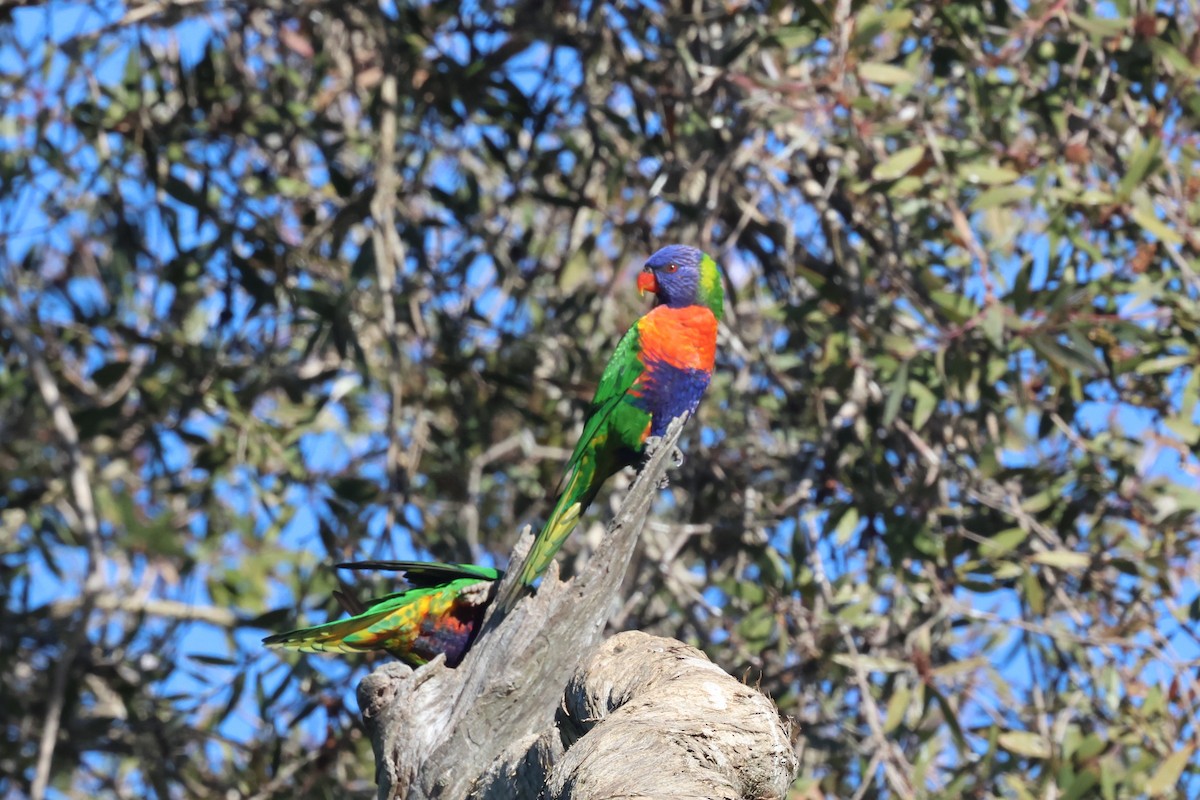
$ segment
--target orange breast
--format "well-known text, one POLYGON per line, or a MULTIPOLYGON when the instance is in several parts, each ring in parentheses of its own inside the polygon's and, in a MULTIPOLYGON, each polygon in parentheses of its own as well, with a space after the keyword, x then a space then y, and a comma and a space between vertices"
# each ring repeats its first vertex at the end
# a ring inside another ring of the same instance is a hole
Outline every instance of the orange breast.
POLYGON ((639 340, 643 361, 652 360, 665 362, 679 368, 712 371, 714 364, 717 333, 717 321, 711 310, 703 306, 692 306, 678 310, 660 305, 648 313, 638 321, 639 340))

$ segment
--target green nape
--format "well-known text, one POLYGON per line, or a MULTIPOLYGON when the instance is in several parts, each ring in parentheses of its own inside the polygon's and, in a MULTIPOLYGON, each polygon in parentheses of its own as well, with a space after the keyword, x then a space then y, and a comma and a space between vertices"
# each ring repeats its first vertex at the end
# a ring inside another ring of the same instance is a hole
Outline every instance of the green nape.
POLYGON ((717 320, 723 320, 724 302, 724 287, 720 268, 714 259, 707 254, 703 254, 700 266, 700 279, 697 294, 698 304, 708 307, 713 313, 717 320))

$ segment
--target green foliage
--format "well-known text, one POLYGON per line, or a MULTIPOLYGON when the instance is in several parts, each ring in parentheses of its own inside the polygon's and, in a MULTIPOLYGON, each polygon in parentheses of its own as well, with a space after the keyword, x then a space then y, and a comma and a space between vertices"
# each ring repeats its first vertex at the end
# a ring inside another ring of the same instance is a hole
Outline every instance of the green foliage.
MULTIPOLYGON (((557 5, 430 2, 396 8, 318 1, 277 6, 106 6, 65 32, 28 36, 46 10, 7 11, 0 186, 4 326, 0 338, 0 682, 5 702, 0 790, 30 792, 52 699, 64 702, 50 783, 65 794, 328 796, 371 793, 372 757, 346 701, 360 672, 318 660, 282 661, 258 647, 261 633, 332 613, 330 561, 356 556, 503 557, 523 522, 541 518, 604 358, 640 310, 632 279, 643 258, 666 241, 694 242, 719 258, 730 279, 719 374, 687 437, 687 459, 649 530, 621 624, 687 639, 765 690, 795 722, 804 765, 796 796, 1145 797, 1196 789, 1200 405, 1199 37, 1194 19, 1143 3, 702 3, 557 5), (58 391, 68 424, 51 414, 47 385, 58 391)), ((567 570, 589 539, 578 533, 560 558, 567 570)))

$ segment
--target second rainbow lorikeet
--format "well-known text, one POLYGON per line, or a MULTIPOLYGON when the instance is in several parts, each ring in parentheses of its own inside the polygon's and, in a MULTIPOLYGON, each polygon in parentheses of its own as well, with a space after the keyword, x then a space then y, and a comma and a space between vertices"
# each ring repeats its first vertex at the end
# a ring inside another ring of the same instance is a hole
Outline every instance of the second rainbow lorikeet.
POLYGON ((624 334, 601 376, 581 436, 567 464, 553 510, 535 540, 520 574, 520 584, 529 586, 545 570, 607 478, 626 466, 634 465, 643 457, 648 440, 663 435, 673 418, 694 412, 710 381, 714 365, 719 320, 723 317, 724 291, 720 268, 712 258, 696 248, 679 244, 663 247, 650 257, 636 280, 640 292, 653 292, 657 304, 624 334))
POLYGON ((314 653, 386 651, 411 666, 421 666, 442 652, 451 668, 458 664, 473 643, 502 573, 495 569, 470 565, 397 561, 364 561, 338 564, 338 568, 403 571, 411 588, 367 601, 364 606, 339 596, 353 616, 319 625, 270 636, 263 640, 265 645, 314 653))

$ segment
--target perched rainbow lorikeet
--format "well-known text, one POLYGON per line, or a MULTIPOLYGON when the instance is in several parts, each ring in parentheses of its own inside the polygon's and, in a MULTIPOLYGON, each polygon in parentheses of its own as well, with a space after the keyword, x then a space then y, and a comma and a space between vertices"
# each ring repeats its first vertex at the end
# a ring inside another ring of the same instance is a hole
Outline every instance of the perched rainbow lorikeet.
POLYGON ((412 588, 370 600, 363 606, 339 594, 339 599, 354 616, 271 636, 263 640, 265 645, 315 653, 333 652, 350 653, 386 650, 410 666, 421 666, 443 652, 450 667, 456 666, 472 644, 502 573, 495 569, 470 565, 397 561, 365 561, 337 564, 339 568, 403 571, 412 588))
POLYGON ((720 270, 713 258, 693 247, 671 244, 653 253, 636 280, 640 292, 653 292, 658 303, 625 333, 603 372, 581 436, 567 464, 554 508, 535 540, 520 574, 520 584, 529 585, 545 570, 607 478, 626 466, 634 465, 644 456, 648 440, 663 436, 673 418, 694 412, 710 381, 713 370, 719 320, 723 317, 724 290, 720 270))

